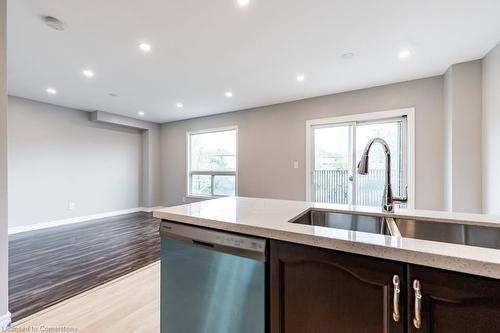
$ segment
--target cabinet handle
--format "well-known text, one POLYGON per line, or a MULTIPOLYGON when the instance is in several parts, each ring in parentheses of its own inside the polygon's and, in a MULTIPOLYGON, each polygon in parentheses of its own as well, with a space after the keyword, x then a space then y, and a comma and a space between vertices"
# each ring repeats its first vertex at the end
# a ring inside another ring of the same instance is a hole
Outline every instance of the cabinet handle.
POLYGON ((400 299, 400 279, 398 275, 394 275, 392 280, 394 289, 393 294, 393 311, 392 315, 393 319, 395 322, 399 322, 400 318, 400 311, 399 307, 400 299))
POLYGON ((415 315, 413 320, 413 324, 416 329, 420 329, 422 321, 421 316, 421 310, 422 299, 421 288, 421 284, 419 280, 414 280, 413 285, 414 292, 415 296, 415 306, 414 304, 415 310, 415 315))

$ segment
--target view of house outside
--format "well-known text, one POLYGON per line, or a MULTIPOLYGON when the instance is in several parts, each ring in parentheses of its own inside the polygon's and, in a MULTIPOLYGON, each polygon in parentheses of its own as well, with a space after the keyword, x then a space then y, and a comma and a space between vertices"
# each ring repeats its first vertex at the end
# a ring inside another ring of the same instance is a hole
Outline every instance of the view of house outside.
POLYGON ((192 195, 209 196, 214 196, 235 195, 236 185, 236 129, 215 132, 192 134, 190 138, 190 189, 192 195))

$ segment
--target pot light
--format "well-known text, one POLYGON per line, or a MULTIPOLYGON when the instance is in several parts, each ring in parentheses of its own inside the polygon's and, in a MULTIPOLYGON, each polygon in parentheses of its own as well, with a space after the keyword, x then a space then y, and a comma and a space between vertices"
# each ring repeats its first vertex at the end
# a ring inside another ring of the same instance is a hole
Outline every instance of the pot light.
POLYGON ((408 58, 411 54, 411 51, 407 49, 403 49, 405 50, 401 50, 399 54, 399 58, 404 59, 404 58, 408 58))
POLYGON ((51 16, 44 16, 43 19, 46 25, 55 30, 59 31, 63 31, 65 28, 65 26, 63 22, 56 18, 51 16))
POLYGON ((140 116, 144 116, 145 114, 145 112, 141 111, 139 111, 138 114, 140 116))
POLYGON ((176 103, 176 107, 179 108, 183 108, 183 104, 181 103, 176 103))
POLYGON ((298 76, 297 74, 296 80, 300 82, 304 81, 305 80, 305 76, 301 74, 299 74, 298 76))
POLYGON ((93 75, 95 75, 93 71, 88 69, 86 69, 82 71, 82 74, 86 77, 91 78, 95 76, 93 75))
POLYGON ((237 0, 237 4, 241 7, 247 6, 249 4, 250 0, 237 0))
POLYGON ((151 51, 151 45, 147 43, 144 42, 139 44, 139 49, 144 52, 146 53, 151 51))
POLYGON ((57 90, 53 88, 47 88, 46 91, 48 94, 55 95, 57 92, 57 90))
POLYGON ((229 91, 228 90, 225 94, 226 97, 229 98, 233 97, 233 93, 229 91))

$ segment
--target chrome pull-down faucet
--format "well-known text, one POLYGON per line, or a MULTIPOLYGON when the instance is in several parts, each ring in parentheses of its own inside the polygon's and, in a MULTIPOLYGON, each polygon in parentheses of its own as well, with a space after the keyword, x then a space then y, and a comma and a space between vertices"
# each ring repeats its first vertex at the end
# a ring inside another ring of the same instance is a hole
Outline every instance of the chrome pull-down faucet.
POLYGON ((360 175, 366 175, 369 171, 368 167, 369 157, 369 152, 371 148, 374 143, 378 143, 382 145, 385 155, 386 163, 385 168, 385 182, 383 198, 382 207, 385 212, 393 212, 393 203, 398 202, 402 203, 407 202, 407 194, 403 197, 397 197, 393 196, 392 192, 391 181, 391 155, 389 147, 386 141, 381 138, 373 138, 367 143, 357 167, 357 170, 360 175))

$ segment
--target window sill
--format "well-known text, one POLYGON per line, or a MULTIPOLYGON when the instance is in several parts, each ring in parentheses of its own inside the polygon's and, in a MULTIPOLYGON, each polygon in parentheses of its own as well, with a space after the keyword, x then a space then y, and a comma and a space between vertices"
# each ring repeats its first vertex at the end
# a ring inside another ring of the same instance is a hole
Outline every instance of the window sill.
POLYGON ((230 196, 211 196, 195 195, 189 194, 185 196, 186 198, 197 199, 214 199, 228 197, 230 196))

